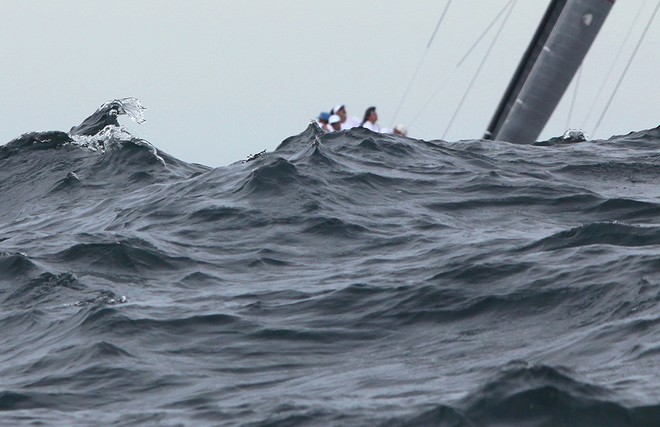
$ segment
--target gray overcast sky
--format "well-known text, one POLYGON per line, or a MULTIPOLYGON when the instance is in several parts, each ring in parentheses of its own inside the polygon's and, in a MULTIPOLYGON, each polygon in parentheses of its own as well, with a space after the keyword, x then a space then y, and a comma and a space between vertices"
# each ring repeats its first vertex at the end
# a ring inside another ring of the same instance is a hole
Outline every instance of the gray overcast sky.
MULTIPOLYGON (((0 117, 0 145, 28 131, 69 130, 107 100, 131 96, 141 99, 147 121, 139 126, 125 118, 121 121, 135 134, 181 160, 215 166, 233 163, 264 149, 271 151, 286 137, 300 133, 319 112, 345 102, 349 114, 360 118, 367 106, 377 105, 381 126, 395 126, 394 113, 419 62, 426 59, 395 122, 407 124, 410 136, 429 140, 441 138, 495 32, 496 26, 460 68, 457 62, 509 0, 454 0, 430 49, 425 48, 447 0, 336 0, 323 2, 312 0, 0 0, 2 78, 0 85, 3 113, 0 117)), ((574 113, 568 126, 591 131, 658 0, 618 0, 584 64, 574 113), (640 6, 644 11, 599 99, 598 90, 640 6), (595 99, 596 111, 587 116, 595 99)), ((444 140, 480 138, 547 5, 547 0, 519 0, 484 69, 444 140)), ((657 48, 660 44, 660 16, 652 26, 595 138, 658 126, 660 86, 657 48)), ((559 135, 566 129, 572 86, 540 138, 559 135)))

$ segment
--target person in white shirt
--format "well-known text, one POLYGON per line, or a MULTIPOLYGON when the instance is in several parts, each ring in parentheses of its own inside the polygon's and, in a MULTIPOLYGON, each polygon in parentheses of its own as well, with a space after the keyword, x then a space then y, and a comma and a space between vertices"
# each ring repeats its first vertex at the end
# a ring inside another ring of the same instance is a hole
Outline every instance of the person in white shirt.
POLYGON ((376 107, 373 106, 366 109, 361 126, 375 132, 381 133, 381 129, 377 122, 378 118, 378 115, 376 111, 376 107))
POLYGON ((356 118, 348 115, 344 104, 338 104, 332 109, 331 114, 335 114, 339 116, 341 120, 341 130, 348 129, 360 126, 360 121, 356 118))

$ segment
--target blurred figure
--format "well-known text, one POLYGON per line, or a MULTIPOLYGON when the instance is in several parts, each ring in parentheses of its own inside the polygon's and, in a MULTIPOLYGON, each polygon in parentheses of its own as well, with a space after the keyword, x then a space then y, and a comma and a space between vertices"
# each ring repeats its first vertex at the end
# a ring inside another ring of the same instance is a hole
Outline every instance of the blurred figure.
POLYGON ((333 130, 332 129, 329 124, 330 113, 326 112, 321 112, 317 118, 316 122, 325 132, 329 132, 333 130))
POLYGON ((375 105, 367 108, 364 114, 363 119, 360 126, 366 128, 374 132, 381 133, 381 127, 377 124, 378 116, 375 105))
POLYGON ((334 131, 338 131, 341 130, 341 119, 339 115, 334 114, 329 117, 329 125, 331 128, 330 132, 334 131))
POLYGON ((341 125, 341 129, 349 129, 355 127, 359 127, 360 123, 357 118, 348 115, 344 104, 338 104, 331 110, 331 114, 335 114, 340 117, 341 125))
POLYGON ((392 133, 396 135, 400 135, 407 136, 407 130, 405 126, 401 124, 399 124, 395 126, 392 132, 392 133))

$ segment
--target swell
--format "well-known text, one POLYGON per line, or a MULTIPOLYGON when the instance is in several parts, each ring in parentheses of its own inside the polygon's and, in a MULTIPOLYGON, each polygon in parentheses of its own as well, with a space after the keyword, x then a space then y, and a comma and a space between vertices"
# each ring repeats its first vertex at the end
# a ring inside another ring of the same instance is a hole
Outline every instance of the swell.
POLYGON ((0 252, 0 279, 5 280, 22 277, 29 276, 39 268, 25 254, 19 253, 12 253, 14 254, 0 252))
POLYGON ((441 404, 417 414, 388 420, 380 425, 389 427, 406 425, 425 426, 508 426, 519 425, 545 427, 554 426, 577 426, 634 427, 655 426, 660 416, 660 405, 638 406, 621 403, 616 393, 578 378, 574 372, 562 367, 552 367, 544 365, 530 365, 525 362, 515 361, 504 367, 483 385, 452 405, 441 404))
POLYGON ((71 137, 67 133, 59 131, 50 131, 46 132, 32 132, 24 134, 17 138, 0 147, 0 160, 4 160, 19 153, 38 150, 46 150, 60 147, 63 145, 72 141, 71 137))
POLYGON ((23 306, 31 306, 43 303, 59 301, 63 298, 63 294, 77 294, 86 290, 86 286, 80 283, 75 276, 69 273, 61 273, 57 274, 49 273, 43 273, 38 276, 17 287, 7 295, 3 302, 9 304, 23 306))
POLYGON ((660 405, 645 407, 629 407, 617 402, 617 395, 604 387, 594 385, 576 377, 574 373, 564 368, 539 365, 529 365, 519 362, 513 362, 481 388, 463 400, 460 405, 468 418, 481 425, 522 422, 526 425, 590 425, 615 426, 652 426, 660 413, 660 405))
POLYGON ((604 163, 569 165, 563 166, 556 170, 557 173, 566 174, 584 179, 585 176, 592 178, 598 178, 606 180, 619 180, 625 182, 633 182, 638 180, 651 179, 660 173, 660 166, 656 163, 628 162, 609 161, 604 163))
MULTIPOLYGON (((312 295, 302 299, 259 306, 259 314, 274 318, 285 318, 293 313, 301 319, 300 326, 307 328, 339 328, 347 330, 372 331, 379 333, 391 329, 415 327, 431 327, 438 324, 456 327, 477 324, 506 327, 512 323, 541 322, 555 322, 558 327, 567 331, 584 329, 591 325, 612 324, 630 325, 631 319, 650 314, 660 301, 660 295, 649 282, 643 280, 636 283, 619 282, 583 284, 579 286, 557 283, 554 276, 508 289, 492 289, 489 293, 479 287, 469 287, 461 284, 447 285, 416 285, 389 287, 361 284, 354 284, 338 290, 312 295), (570 319, 566 319, 566 313, 573 313, 570 319)), ((612 329, 605 329, 601 335, 592 337, 592 347, 596 348, 621 339, 622 332, 616 327, 612 329)), ((634 335, 635 330, 627 329, 629 333, 634 335)))
POLYGON ((174 317, 162 319, 145 317, 141 318, 134 318, 120 310, 112 307, 98 306, 86 313, 80 326, 85 332, 97 334, 109 333, 116 336, 127 335, 145 335, 145 338, 151 335, 155 338, 164 335, 168 335, 172 338, 185 339, 186 336, 197 336, 213 332, 220 328, 226 327, 233 331, 241 327, 249 329, 248 324, 241 322, 238 317, 226 314, 201 314, 178 318, 174 317))
POLYGON ((660 227, 652 226, 640 226, 617 223, 592 223, 566 230, 540 240, 522 249, 526 251, 550 251, 594 245, 609 245, 625 247, 639 247, 660 245, 660 227))
POLYGON ((319 187, 319 182, 316 178, 302 174, 296 165, 281 157, 277 157, 272 162, 258 165, 234 192, 237 194, 255 197, 272 197, 288 193, 297 193, 306 187, 319 187))
POLYGON ((54 255, 52 260, 69 265, 78 265, 85 269, 93 269, 97 271, 126 272, 142 272, 150 270, 175 270, 179 264, 184 264, 189 258, 169 256, 146 241, 136 238, 128 238, 112 242, 82 243, 75 244, 69 248, 54 255))
POLYGON ((0 159, 0 191, 3 196, 3 208, 0 214, 0 218, 7 222, 21 218, 33 218, 39 215, 52 217, 52 212, 62 211, 81 206, 87 206, 95 201, 119 199, 133 192, 143 192, 145 187, 189 178, 191 176, 208 171, 207 167, 184 163, 139 142, 129 141, 101 152, 70 144, 59 145, 45 150, 21 150, 10 158, 0 159))

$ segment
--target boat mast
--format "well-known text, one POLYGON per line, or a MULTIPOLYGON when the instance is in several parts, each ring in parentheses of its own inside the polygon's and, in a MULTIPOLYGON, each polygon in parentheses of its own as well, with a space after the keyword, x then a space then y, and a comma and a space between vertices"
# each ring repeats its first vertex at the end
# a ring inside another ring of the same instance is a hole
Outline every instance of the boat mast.
POLYGON ((519 64, 485 133, 484 139, 502 140, 517 143, 532 143, 537 139, 553 112, 582 62, 614 3, 614 0, 552 0, 519 64))

